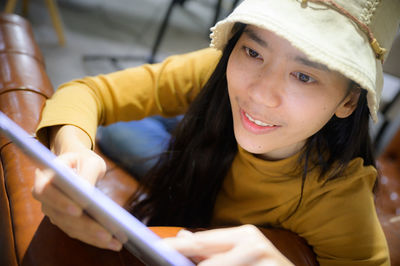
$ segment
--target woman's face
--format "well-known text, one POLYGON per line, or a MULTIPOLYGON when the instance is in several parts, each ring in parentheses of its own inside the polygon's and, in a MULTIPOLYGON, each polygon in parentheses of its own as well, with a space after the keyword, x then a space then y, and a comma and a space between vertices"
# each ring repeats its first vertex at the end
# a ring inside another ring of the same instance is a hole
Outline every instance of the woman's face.
POLYGON ((227 83, 233 116, 235 137, 240 146, 249 152, 257 154, 262 158, 270 160, 276 160, 288 157, 299 151, 304 145, 306 139, 321 129, 335 114, 339 117, 348 117, 356 107, 358 96, 352 93, 348 94, 349 80, 337 72, 329 70, 326 66, 310 61, 305 54, 294 47, 286 40, 269 31, 252 26, 247 26, 234 48, 229 59, 227 69, 227 83))

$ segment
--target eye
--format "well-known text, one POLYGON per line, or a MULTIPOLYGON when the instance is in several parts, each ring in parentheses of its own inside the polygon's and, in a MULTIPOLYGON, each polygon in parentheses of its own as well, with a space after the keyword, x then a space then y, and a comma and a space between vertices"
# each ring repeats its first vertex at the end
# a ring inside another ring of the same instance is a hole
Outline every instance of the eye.
POLYGON ((247 47, 244 47, 245 51, 247 55, 253 58, 257 58, 261 59, 261 57, 259 53, 252 49, 247 47))
POLYGON ((293 75, 294 76, 300 81, 304 83, 312 83, 316 81, 316 80, 309 76, 300 72, 293 72, 292 76, 293 75))

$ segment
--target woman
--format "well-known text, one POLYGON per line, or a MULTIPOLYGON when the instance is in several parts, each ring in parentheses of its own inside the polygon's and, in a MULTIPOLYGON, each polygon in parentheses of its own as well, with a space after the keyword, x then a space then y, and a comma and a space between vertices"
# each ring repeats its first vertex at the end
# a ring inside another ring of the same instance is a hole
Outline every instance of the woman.
MULTIPOLYGON (((161 64, 137 68, 69 83, 61 87, 46 105, 38 132, 39 138, 49 125, 51 149, 65 162, 94 184, 104 171, 104 163, 91 150, 97 125, 123 120, 137 119, 156 114, 170 116, 187 112, 173 136, 168 150, 162 154, 158 163, 145 177, 141 188, 131 199, 131 211, 150 225, 177 225, 189 227, 218 226, 248 224, 286 228, 302 236, 314 249, 320 265, 389 265, 387 244, 375 212, 373 190, 377 175, 368 133, 369 113, 375 120, 382 78, 383 47, 389 48, 399 23, 400 5, 398 1, 343 1, 247 0, 213 29, 212 46, 224 52, 208 49, 181 56, 171 57, 161 64)), ((254 227, 247 226, 184 236, 167 241, 184 254, 210 264, 220 265, 230 258, 237 264, 266 264, 272 259, 284 264, 289 263, 254 227), (253 253, 242 243, 255 243, 253 253)), ((122 245, 96 223, 83 214, 82 210, 51 186, 51 174, 38 172, 33 195, 42 202, 44 212, 57 225, 71 236, 96 246, 118 250, 122 245)))

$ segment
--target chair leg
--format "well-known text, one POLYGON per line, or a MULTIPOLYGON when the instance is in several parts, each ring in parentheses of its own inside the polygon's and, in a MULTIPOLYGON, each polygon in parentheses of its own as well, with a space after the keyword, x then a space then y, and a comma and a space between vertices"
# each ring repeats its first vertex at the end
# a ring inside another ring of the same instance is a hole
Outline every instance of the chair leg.
POLYGON ((173 8, 178 4, 183 5, 185 1, 186 0, 171 0, 170 4, 165 15, 163 19, 163 21, 158 31, 155 42, 154 42, 151 53, 147 61, 149 63, 154 63, 155 61, 155 56, 157 52, 162 39, 164 36, 173 8))
POLYGON ((240 0, 234 0, 234 1, 231 8, 231 12, 234 10, 237 5, 239 1, 240 0))
POLYGON ((215 12, 213 22, 211 26, 211 27, 215 25, 217 22, 219 18, 221 10, 222 0, 217 0, 215 7, 215 12))
MULTIPOLYGON (((222 0, 218 0, 216 3, 215 10, 216 8, 215 13, 213 23, 211 26, 211 27, 215 25, 218 22, 221 10, 222 0)), ((238 4, 239 0, 234 0, 231 7, 231 12, 233 11, 237 4, 238 4)))
POLYGON ((8 0, 5 7, 4 12, 7 13, 13 13, 15 9, 17 1, 18 0, 8 0))
POLYGON ((59 43, 62 47, 65 43, 65 40, 60 16, 56 5, 55 0, 45 0, 45 2, 49 10, 54 28, 55 28, 59 41, 59 43))
POLYGON ((22 5, 22 14, 25 18, 26 17, 28 16, 29 4, 29 0, 23 0, 22 5))

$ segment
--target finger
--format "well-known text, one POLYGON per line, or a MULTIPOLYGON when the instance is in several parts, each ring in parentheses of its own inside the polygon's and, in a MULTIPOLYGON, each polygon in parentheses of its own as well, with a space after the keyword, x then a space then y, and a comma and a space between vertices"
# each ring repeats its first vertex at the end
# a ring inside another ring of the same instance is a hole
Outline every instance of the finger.
POLYGON ((77 174, 90 183, 90 184, 95 185, 97 180, 105 174, 106 169, 106 165, 103 159, 92 151, 85 151, 83 154, 79 153, 67 153, 60 155, 57 159, 71 168, 75 170, 77 174))
POLYGON ((240 266, 244 265, 261 266, 293 266, 293 264, 285 257, 281 253, 276 253, 272 250, 268 250, 264 247, 260 247, 247 245, 241 245, 225 253, 220 253, 198 263, 199 266, 216 266, 223 265, 240 266))
POLYGON ((78 164, 79 159, 79 155, 78 153, 68 152, 69 153, 64 153, 58 156, 55 160, 58 161, 63 164, 70 168, 76 169, 78 164))
POLYGON ((189 230, 182 229, 180 230, 179 230, 176 236, 179 237, 191 237, 193 236, 193 232, 187 231, 189 230))
POLYGON ((220 243, 230 242, 234 241, 236 243, 238 239, 251 239, 248 237, 259 239, 266 239, 269 243, 269 240, 261 233, 257 227, 253 225, 247 224, 248 225, 243 225, 235 227, 217 229, 201 231, 194 233, 195 236, 202 240, 207 241, 222 242, 220 243))
POLYGON ((234 248, 226 252, 216 254, 212 256, 197 265, 204 266, 231 265, 233 266, 246 265, 279 265, 278 261, 274 257, 269 255, 267 250, 264 246, 260 245, 239 245, 234 248))
POLYGON ((84 214, 78 217, 67 215, 45 205, 42 208, 44 213, 50 218, 51 222, 57 226, 62 230, 69 236, 73 238, 77 239, 86 243, 100 248, 109 249, 116 251, 119 251, 122 247, 122 243, 115 238, 103 227, 89 216, 84 214))
POLYGON ((35 184, 32 192, 34 197, 38 200, 45 204, 54 208, 61 212, 75 216, 80 216, 83 210, 79 206, 53 185, 51 183, 53 172, 49 170, 42 171, 37 168, 36 173, 35 184))
POLYGON ((224 252, 231 249, 234 245, 231 243, 223 243, 219 242, 217 243, 213 240, 211 241, 195 234, 191 235, 187 234, 184 236, 171 238, 167 238, 163 239, 164 242, 184 255, 190 257, 207 257, 212 255, 216 253, 224 252))
POLYGON ((49 170, 45 170, 43 171, 37 168, 35 171, 35 176, 34 185, 32 189, 32 192, 35 197, 40 197, 45 189, 50 184, 54 174, 53 172, 49 170))
POLYGON ((106 165, 103 159, 95 154, 93 152, 93 155, 88 158, 86 158, 85 162, 79 161, 77 167, 77 171, 79 175, 83 177, 87 180, 93 185, 95 185, 97 181, 98 180, 102 177, 103 177, 106 171, 106 165))
POLYGON ((271 242, 253 225, 238 226, 240 227, 219 229, 197 232, 192 235, 193 236, 188 235, 184 237, 169 238, 165 239, 165 242, 186 256, 195 256, 208 257, 218 253, 225 252, 244 241, 245 241, 251 245, 251 243, 263 242, 275 248, 271 242))

